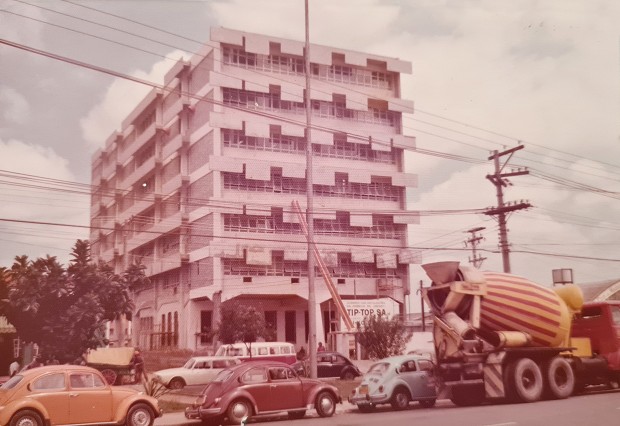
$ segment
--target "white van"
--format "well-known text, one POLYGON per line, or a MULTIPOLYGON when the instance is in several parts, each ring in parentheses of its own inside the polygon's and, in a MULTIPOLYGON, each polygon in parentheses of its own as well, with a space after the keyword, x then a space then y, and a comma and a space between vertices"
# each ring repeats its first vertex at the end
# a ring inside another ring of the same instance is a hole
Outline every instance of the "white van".
POLYGON ((284 342, 255 342, 250 344, 240 343, 228 344, 224 344, 219 347, 215 354, 217 356, 231 356, 238 357, 241 361, 252 360, 271 360, 284 362, 291 365, 297 361, 295 348, 292 343, 284 342), (251 349, 251 354, 248 350, 248 345, 251 349))

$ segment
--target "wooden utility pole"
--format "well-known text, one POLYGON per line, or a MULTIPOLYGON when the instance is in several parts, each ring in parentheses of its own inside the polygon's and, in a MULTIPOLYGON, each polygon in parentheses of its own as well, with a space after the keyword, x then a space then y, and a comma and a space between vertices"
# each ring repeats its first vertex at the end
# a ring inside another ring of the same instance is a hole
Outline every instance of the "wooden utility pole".
POLYGON ((313 206, 313 170, 311 109, 310 90, 311 86, 310 69, 309 15, 308 4, 308 0, 305 0, 305 45, 304 49, 305 93, 306 129, 306 173, 307 195, 307 210, 306 214, 307 228, 307 256, 308 278, 308 311, 309 325, 308 346, 310 377, 317 378, 317 309, 315 287, 315 269, 313 248, 314 229, 313 206))
POLYGON ((465 241, 465 246, 471 246, 472 250, 472 256, 469 260, 469 263, 473 263, 474 267, 479 269, 486 257, 481 257, 477 252, 477 247, 480 242, 484 239, 481 235, 477 235, 475 234, 487 228, 484 227, 476 227, 478 228, 473 228, 465 232, 471 233, 471 237, 465 241))
POLYGON ((507 213, 531 207, 531 203, 521 200, 520 202, 508 203, 504 203, 503 192, 503 188, 512 184, 505 178, 530 174, 527 169, 519 170, 508 173, 502 173, 505 166, 516 151, 524 148, 523 144, 499 153, 496 149, 487 160, 494 160, 495 174, 485 176, 496 188, 496 192, 498 203, 497 207, 488 209, 484 214, 498 217, 499 231, 499 245, 502 255, 504 273, 511 273, 509 254, 510 250, 507 236, 508 230, 506 225, 507 213), (500 166, 500 157, 509 155, 508 159, 500 166))

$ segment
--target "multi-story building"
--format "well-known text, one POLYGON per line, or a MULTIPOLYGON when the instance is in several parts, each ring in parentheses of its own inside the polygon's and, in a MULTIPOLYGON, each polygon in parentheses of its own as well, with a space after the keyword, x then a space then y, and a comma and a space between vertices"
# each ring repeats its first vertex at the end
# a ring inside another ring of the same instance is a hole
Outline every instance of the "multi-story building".
MULTIPOLYGON (((137 260, 143 264, 152 283, 134 292, 135 308, 130 331, 134 343, 144 347, 175 346, 199 350, 212 344, 209 332, 216 327, 223 309, 253 307, 264 313, 278 340, 305 345, 308 332, 308 276, 306 239, 293 205, 296 200, 305 211, 307 196, 306 169, 304 43, 300 42, 215 27, 206 46, 189 61, 178 61, 166 75, 163 88, 154 88, 122 123, 122 128, 107 139, 105 147, 92 156, 92 182, 96 189, 92 197, 91 238, 94 257, 114 265, 118 273, 137 260)), ((411 73, 411 64, 402 60, 311 44, 310 55, 314 212, 314 238, 342 300, 390 298, 401 308, 409 287, 409 265, 417 260, 407 243, 407 224, 418 222, 417 214, 406 211, 406 188, 416 185, 416 175, 404 172, 404 150, 414 147, 415 138, 403 135, 401 114, 413 112, 413 102, 400 99, 400 73, 411 73)), ((317 274, 315 285, 320 312, 317 316, 317 337, 320 342, 338 327, 338 317, 322 276, 317 274)), ((111 340, 123 340, 125 329, 112 325, 111 340)))

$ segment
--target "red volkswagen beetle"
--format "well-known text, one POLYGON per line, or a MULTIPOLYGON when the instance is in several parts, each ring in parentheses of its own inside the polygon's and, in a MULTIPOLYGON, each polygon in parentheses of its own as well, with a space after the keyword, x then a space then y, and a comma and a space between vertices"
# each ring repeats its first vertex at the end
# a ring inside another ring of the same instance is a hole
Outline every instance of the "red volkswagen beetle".
POLYGON ((333 415, 337 404, 342 402, 338 389, 320 381, 299 377, 289 365, 280 362, 258 361, 250 361, 224 370, 207 386, 194 404, 186 409, 185 416, 189 419, 201 419, 204 424, 218 424, 226 419, 231 424, 240 424, 242 420, 257 416, 270 415, 281 412, 288 412, 289 418, 294 419, 302 418, 308 409, 315 409, 320 417, 329 417, 333 415))

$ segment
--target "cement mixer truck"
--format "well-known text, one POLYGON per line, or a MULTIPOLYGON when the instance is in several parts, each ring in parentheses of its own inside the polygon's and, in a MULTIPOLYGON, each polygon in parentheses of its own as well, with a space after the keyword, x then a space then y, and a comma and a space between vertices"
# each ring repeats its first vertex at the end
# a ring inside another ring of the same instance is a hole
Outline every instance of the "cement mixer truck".
POLYGON ((572 284, 551 288, 544 287, 517 276, 501 273, 485 272, 454 262, 439 262, 422 266, 433 283, 424 292, 424 298, 434 314, 433 338, 437 359, 437 378, 454 404, 464 406, 478 405, 486 401, 534 402, 543 398, 556 399, 566 398, 592 384, 620 384, 620 302, 607 302, 584 304, 581 289, 572 284))

